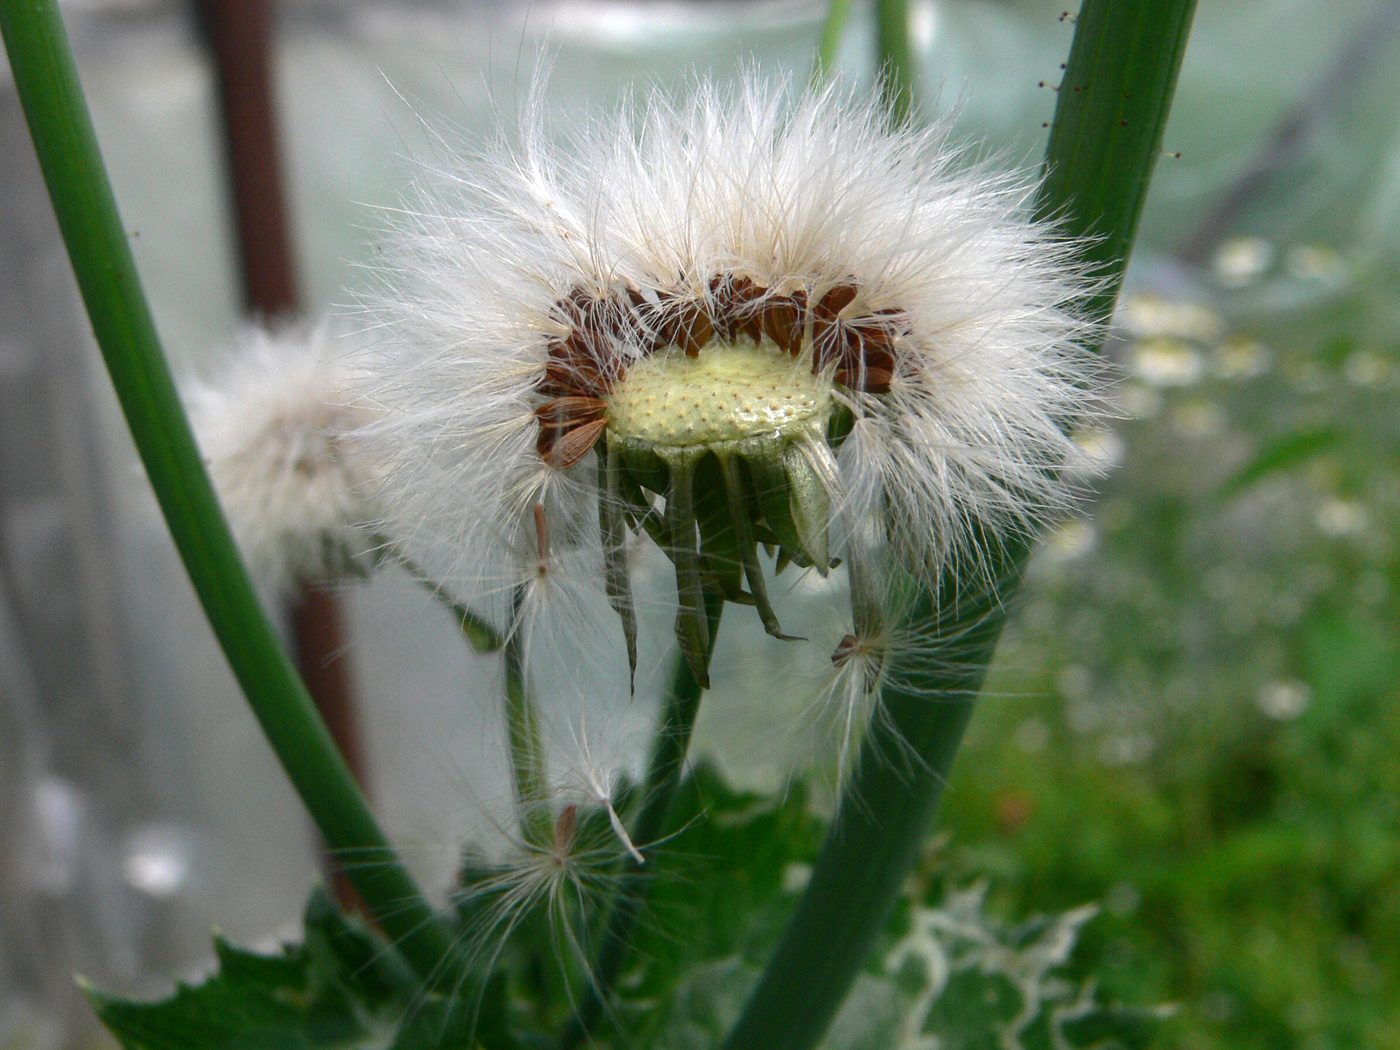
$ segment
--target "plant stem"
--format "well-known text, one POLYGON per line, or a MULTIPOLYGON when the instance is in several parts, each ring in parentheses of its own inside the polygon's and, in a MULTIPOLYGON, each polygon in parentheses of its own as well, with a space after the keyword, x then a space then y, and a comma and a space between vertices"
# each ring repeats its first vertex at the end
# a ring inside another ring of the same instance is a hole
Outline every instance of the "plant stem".
MULTIPOLYGON (((309 583, 301 587, 296 600, 289 603, 292 650, 295 654, 298 670, 318 712, 357 785, 368 800, 372 793, 360 714, 352 686, 352 664, 338 595, 325 588, 309 583)), ((322 840, 320 844, 321 870, 336 903, 347 913, 365 914, 368 909, 348 878, 345 867, 322 840)))
MULTIPOLYGON (((633 865, 625 874, 604 929, 600 950, 589 975, 590 984, 561 1042, 564 1048, 574 1047, 590 1034, 605 1010, 613 988, 629 956, 651 880, 656 875, 656 846, 661 840, 684 773, 687 753, 703 690, 683 657, 677 657, 671 688, 666 697, 644 787, 642 806, 630 831, 631 839, 651 864, 646 870, 633 865)), ((723 607, 723 596, 707 590, 705 600, 710 649, 706 659, 712 656, 723 607)))
POLYGON ((894 126, 902 125, 910 119, 913 108, 915 86, 918 78, 918 58, 914 52, 910 33, 908 0, 876 0, 877 28, 877 55, 887 102, 894 126))
MULTIPOLYGON (((940 608, 930 592, 912 617, 927 617, 957 640, 945 662, 893 673, 882 697, 885 717, 875 719, 810 882, 780 943, 723 1050, 809 1050, 821 1039, 886 922, 927 831, 1005 619, 1005 604, 1013 596, 1031 547, 988 538, 983 554, 999 568, 997 588, 970 597, 949 579, 939 589, 940 608), (901 755, 910 757, 905 769, 891 763, 901 755)), ((1080 12, 1045 162, 1048 173, 1037 201, 1037 215, 1055 218, 1067 236, 1096 235, 1084 252, 1105 281, 1088 308, 1095 320, 1106 322, 1111 315, 1164 127, 1193 12, 1194 0, 1145 0, 1131 4, 1086 0, 1080 12)))
POLYGON ((296 313, 299 297, 284 190, 273 89, 273 13, 270 0, 196 0, 196 14, 215 65, 220 98, 224 145, 240 257, 245 303, 250 312, 268 318, 296 313))
POLYGON ((237 552, 182 409, 139 280, 100 153, 64 28, 54 0, 0 0, 0 27, 41 166, 90 320, 134 439, 179 552, 229 663, 273 748, 329 846, 340 857, 371 913, 423 980, 440 972, 451 948, 450 936, 394 853, 337 750, 259 602, 237 552))
POLYGON ((853 0, 831 0, 827 17, 824 23, 818 47, 816 63, 813 73, 813 82, 820 82, 828 77, 835 65, 846 30, 853 5, 853 0))
POLYGON ((549 812, 546 759, 538 714, 528 690, 524 664, 524 627, 521 621, 523 586, 516 591, 511 628, 504 647, 505 679, 505 716, 517 814, 525 840, 532 847, 546 848, 553 838, 553 815, 549 812))
POLYGON ((1036 217, 1054 219, 1065 236, 1085 239, 1083 257, 1104 280, 1104 286, 1088 307, 1093 319, 1106 323, 1111 317, 1161 143, 1196 0, 1141 0, 1135 3, 1110 3, 1105 0, 1087 0, 1079 11, 1074 39, 1060 88, 1045 160, 1046 173, 1036 204, 1036 217))
POLYGON ((386 552, 385 557, 395 562, 448 611, 454 616, 465 639, 474 651, 480 654, 488 654, 501 650, 505 643, 500 631, 484 617, 456 600, 418 565, 399 551, 394 545, 386 540, 381 540, 381 545, 386 552))
POLYGON ((881 698, 882 715, 874 720, 803 898, 747 1009, 725 1045, 726 1050, 754 1047, 782 1050, 815 1046, 828 1026, 907 879, 939 801, 1006 618, 1002 597, 1015 589, 1027 549, 1019 546, 998 558, 995 587, 947 599, 957 580, 944 579, 942 603, 925 588, 907 619, 925 636, 949 640, 945 650, 908 654, 908 666, 891 666, 881 698))

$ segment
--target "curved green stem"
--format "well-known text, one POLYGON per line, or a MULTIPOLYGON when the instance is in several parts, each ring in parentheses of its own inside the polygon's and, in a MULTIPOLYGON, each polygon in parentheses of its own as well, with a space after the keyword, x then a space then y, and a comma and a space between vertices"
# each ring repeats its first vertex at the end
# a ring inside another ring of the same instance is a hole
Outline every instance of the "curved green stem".
POLYGON ((1163 137, 1194 10, 1195 0, 1141 0, 1135 3, 1110 3, 1105 0, 1087 0, 1078 12, 1075 35, 1060 88, 1047 149, 1044 178, 1036 204, 1036 217, 1053 219, 1066 237, 1087 238, 1082 256, 1105 281, 1088 309, 1095 321, 1107 322, 1111 317, 1163 137))
MULTIPOLYGON (((984 555, 1001 569, 998 586, 979 597, 958 593, 957 581, 944 580, 939 609, 929 593, 915 612, 958 639, 946 663, 894 672, 882 698, 886 716, 875 721, 810 882, 783 938, 723 1050, 808 1050, 819 1042, 885 923, 927 831, 1004 622, 1004 604, 1014 594, 1030 547, 997 544, 989 538, 984 555), (893 761, 908 756, 905 769, 893 761)), ((1037 214, 1055 218, 1067 236, 1095 235, 1085 253, 1105 280, 1089 310, 1102 323, 1111 314, 1164 127, 1193 12, 1194 0, 1145 0, 1130 4, 1086 0, 1080 12, 1046 158, 1048 173, 1037 202, 1037 214)))
MULTIPOLYGON (((678 657, 671 686, 666 697, 644 787, 643 802, 630 832, 631 839, 651 865, 645 869, 637 865, 626 872, 606 923, 599 953, 591 968, 589 985, 561 1043, 566 1048, 578 1045, 593 1029, 605 1011, 613 988, 629 956, 650 883, 655 874, 656 845, 662 840, 676 796, 682 782, 690 740, 704 690, 683 657, 678 657)), ((707 590, 704 608, 708 625, 709 650, 706 660, 712 655, 724 603, 723 596, 707 590)))
POLYGON ((817 1045, 870 950, 912 868, 939 801, 1006 618, 1002 597, 1015 590, 1027 549, 1020 546, 998 558, 997 586, 947 600, 958 581, 944 580, 942 601, 925 589, 907 618, 921 636, 949 639, 946 651, 915 653, 888 669, 881 701, 883 714, 873 722, 804 896, 739 1023, 724 1044, 725 1050, 796 1050, 817 1045))
POLYGON ((64 28, 54 0, 0 0, 0 27, 41 166, 90 320, 134 439, 182 559, 230 665, 273 748, 331 850, 336 852, 376 920, 424 981, 438 974, 449 954, 451 937, 394 853, 342 759, 265 614, 240 559, 185 417, 150 314, 102 160, 64 28))

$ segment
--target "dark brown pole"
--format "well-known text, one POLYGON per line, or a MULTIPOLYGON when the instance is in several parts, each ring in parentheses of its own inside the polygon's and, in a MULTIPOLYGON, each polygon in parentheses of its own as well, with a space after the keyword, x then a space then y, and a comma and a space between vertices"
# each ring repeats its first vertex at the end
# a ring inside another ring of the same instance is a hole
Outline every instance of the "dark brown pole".
POLYGON ((216 60, 225 134, 226 156, 230 178, 244 281, 245 303, 251 312, 270 318, 295 311, 298 301, 282 185, 272 93, 271 46, 271 17, 267 0, 199 0, 205 31, 216 60))
MULTIPOLYGON (((199 0, 198 11, 217 67, 226 149, 247 310, 269 320, 294 313, 299 305, 282 182, 273 102, 271 50, 272 20, 268 0, 199 0)), ((363 744, 339 600, 327 590, 308 585, 290 604, 289 613, 300 672, 332 736, 361 788, 369 795, 363 744)), ((339 863, 325 855, 322 866, 337 898, 344 907, 363 910, 339 863)))
MULTIPOLYGON (((358 707, 355 701, 340 604, 334 593, 308 585, 291 607, 291 615, 296 655, 301 674, 318 709, 357 782, 368 796, 367 771, 358 707)), ((336 898, 344 908, 364 913, 365 909, 341 865, 331 856, 323 855, 324 871, 336 898)))

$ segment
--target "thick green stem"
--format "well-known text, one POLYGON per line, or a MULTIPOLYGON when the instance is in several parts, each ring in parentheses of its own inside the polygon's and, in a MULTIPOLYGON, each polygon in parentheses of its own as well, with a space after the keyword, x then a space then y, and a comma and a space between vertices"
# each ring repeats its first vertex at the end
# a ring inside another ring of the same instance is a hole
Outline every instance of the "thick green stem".
MULTIPOLYGON (((1005 619, 1004 606, 1014 592, 1030 547, 999 545, 989 539, 985 556, 999 565, 999 586, 979 597, 958 592, 957 581, 945 580, 940 590, 942 609, 934 610, 930 594, 912 616, 929 619, 958 640, 943 663, 893 670, 882 698, 886 717, 875 720, 807 890, 724 1050, 809 1050, 818 1043, 883 928, 928 829, 1005 619)), ((1106 322, 1111 313, 1164 127, 1193 12, 1194 0, 1145 0, 1130 4, 1088 0, 1081 8, 1046 159, 1048 174, 1037 202, 1037 214, 1055 218, 1068 236, 1095 235, 1085 254, 1105 280, 1089 309, 1094 319, 1106 322)))
POLYGON ((878 52, 877 57, 881 67, 881 74, 892 121, 897 126, 909 121, 913 108, 915 87, 918 77, 918 58, 914 51, 910 28, 908 0, 876 0, 878 52))
POLYGON ((1075 35, 1058 95, 1045 162, 1046 174, 1036 204, 1036 217, 1054 219, 1065 236, 1088 239, 1082 255, 1105 281, 1088 311, 1095 320, 1106 322, 1111 317, 1163 136, 1196 0, 1140 0, 1131 4, 1088 0, 1078 12, 1075 35))
POLYGON ((450 952, 450 936, 394 853, 344 763, 263 610, 237 552, 183 412, 144 297, 100 152, 55 0, 0 0, 0 28, 42 169, 90 320, 134 439, 182 559, 228 661, 273 748, 321 832, 380 925, 425 981, 439 972, 450 952))
MULTIPOLYGON (((643 801, 629 835, 648 863, 648 867, 634 866, 626 873, 605 926, 600 951, 590 971, 590 984, 563 1040, 564 1048, 575 1046, 591 1032, 605 1011, 613 988, 630 953, 651 880, 656 874, 657 846, 667 830, 667 822, 684 775, 686 759, 703 689, 684 657, 678 657, 671 686, 666 697, 644 787, 643 801)), ((707 591, 704 597, 710 647, 705 660, 712 654, 724 603, 722 595, 707 591)))
POLYGON ((830 74, 836 62, 849 20, 854 0, 831 0, 827 16, 822 29, 813 76, 814 81, 822 81, 830 74))
POLYGON ((1000 558, 997 587, 948 599, 958 582, 945 579, 941 608, 937 596, 924 592, 907 618, 923 636, 949 639, 946 651, 912 653, 889 668, 881 700, 884 712, 872 725, 803 898, 744 1015, 725 1044, 725 1049, 797 1050, 817 1045, 870 949, 911 870, 940 799, 1006 616, 1001 597, 1014 591, 1026 551, 1021 547, 1000 558))

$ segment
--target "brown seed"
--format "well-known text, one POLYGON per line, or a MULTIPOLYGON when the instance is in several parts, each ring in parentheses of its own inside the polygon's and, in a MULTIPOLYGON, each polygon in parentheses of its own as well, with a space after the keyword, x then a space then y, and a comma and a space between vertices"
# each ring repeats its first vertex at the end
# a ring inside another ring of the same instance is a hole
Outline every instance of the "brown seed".
POLYGON ((859 649, 859 642, 854 634, 847 634, 841 639, 831 657, 833 665, 841 668, 855 656, 859 649))
POLYGON ((564 356, 564 350, 557 354, 552 346, 550 360, 546 363, 545 372, 537 388, 537 392, 546 397, 553 398, 568 396, 600 397, 609 393, 613 382, 601 371, 595 361, 564 356))
POLYGON ((800 351, 807 303, 805 292, 800 290, 792 295, 777 297, 768 301, 763 310, 763 330, 783 351, 796 356, 800 351))
POLYGON ((835 319, 839 313, 855 299, 858 289, 854 284, 837 286, 825 293, 814 309, 814 313, 818 318, 835 319))
POLYGON ((696 313, 681 330, 678 345, 682 345, 687 355, 693 358, 698 357, 700 351, 712 338, 714 329, 712 321, 708 314, 697 308, 696 313))
POLYGON ((606 427, 606 404, 599 399, 579 396, 558 397, 536 408, 535 412, 540 428, 536 444, 537 451, 547 464, 556 469, 567 469, 583 458, 596 442, 606 427))
POLYGON ((656 329, 660 337, 657 347, 678 346, 690 357, 698 357, 700 351, 714 335, 714 324, 703 302, 695 300, 682 300, 672 297, 663 301, 663 319, 656 329))
POLYGON ((535 413, 542 429, 568 429, 579 424, 602 418, 606 410, 606 404, 601 399, 582 396, 570 396, 558 397, 536 408, 535 413))
POLYGON ((878 394, 888 393, 896 367, 896 361, 893 343, 900 315, 898 311, 882 310, 866 317, 843 319, 823 323, 819 335, 814 337, 816 344, 812 368, 816 373, 834 363, 834 381, 850 388, 878 394))
POLYGON ((582 424, 558 434, 557 439, 546 441, 551 432, 542 429, 536 447, 547 465, 558 470, 565 470, 575 465, 591 450, 606 429, 607 422, 605 418, 582 424))
POLYGON ((710 288, 714 306, 714 321, 715 331, 722 340, 733 343, 742 335, 751 339, 756 343, 761 340, 763 329, 761 309, 758 304, 766 290, 747 277, 736 277, 721 275, 711 279, 710 288))
POLYGON ((546 515, 543 503, 536 502, 533 509, 537 543, 537 554, 539 562, 543 565, 548 562, 550 549, 546 515))
POLYGON ((574 849, 577 825, 577 805, 568 805, 563 808, 556 820, 555 835, 555 856, 560 859, 569 857, 574 849))

